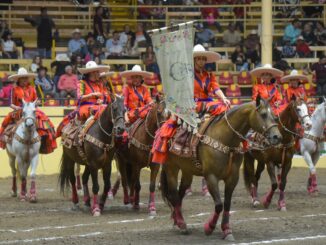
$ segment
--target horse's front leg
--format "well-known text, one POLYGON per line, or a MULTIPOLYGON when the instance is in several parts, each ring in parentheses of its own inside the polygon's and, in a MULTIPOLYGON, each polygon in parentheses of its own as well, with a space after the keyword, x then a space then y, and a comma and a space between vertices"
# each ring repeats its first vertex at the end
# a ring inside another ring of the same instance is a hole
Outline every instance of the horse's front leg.
POLYGON ((32 158, 31 163, 31 180, 30 197, 30 202, 33 203, 37 202, 36 191, 36 172, 38 164, 38 153, 32 158))
POLYGON ((98 177, 98 170, 95 168, 91 168, 90 166, 90 172, 92 179, 93 185, 92 189, 93 195, 93 201, 91 209, 91 211, 94 217, 102 215, 101 214, 101 212, 99 204, 99 199, 98 194, 99 190, 98 177))
POLYGON ((149 202, 148 207, 150 216, 155 216, 156 214, 155 194, 155 192, 157 175, 159 171, 160 167, 160 165, 155 163, 151 163, 150 167, 151 171, 150 175, 150 179, 149 192, 150 190, 149 202))
POLYGON ((309 194, 313 194, 314 193, 314 189, 312 185, 312 179, 315 178, 316 174, 316 169, 312 158, 310 152, 309 152, 306 150, 302 152, 303 157, 309 168, 310 174, 307 183, 307 190, 309 194))
POLYGON ((100 207, 101 211, 103 211, 108 194, 109 191, 111 187, 111 179, 110 181, 111 173, 111 161, 109 164, 105 164, 104 168, 102 169, 103 171, 103 177, 104 187, 100 202, 100 207))
POLYGON ((90 199, 89 189, 88 186, 88 182, 90 174, 90 171, 88 166, 86 164, 85 167, 82 177, 83 191, 84 194, 83 199, 85 207, 88 208, 91 206, 90 199))
POLYGON ((271 189, 267 192, 263 198, 262 202, 265 208, 268 208, 270 204, 276 189, 277 189, 277 185, 278 186, 276 178, 275 173, 274 163, 273 162, 269 162, 268 164, 267 162, 267 169, 271 182, 271 189))
POLYGON ((285 193, 286 192, 284 192, 287 181, 287 176, 291 168, 292 164, 292 159, 291 159, 283 165, 281 175, 281 179, 279 185, 280 193, 278 203, 278 209, 281 211, 286 211, 285 193))
POLYGON ((19 157, 17 157, 17 161, 20 175, 21 183, 20 200, 22 201, 26 201, 27 197, 27 187, 26 189, 27 183, 27 175, 28 163, 24 161, 24 160, 19 157))
POLYGON ((17 197, 17 174, 16 163, 15 165, 16 158, 10 154, 8 154, 9 158, 10 168, 11 166, 12 178, 12 191, 11 196, 13 197, 17 197))

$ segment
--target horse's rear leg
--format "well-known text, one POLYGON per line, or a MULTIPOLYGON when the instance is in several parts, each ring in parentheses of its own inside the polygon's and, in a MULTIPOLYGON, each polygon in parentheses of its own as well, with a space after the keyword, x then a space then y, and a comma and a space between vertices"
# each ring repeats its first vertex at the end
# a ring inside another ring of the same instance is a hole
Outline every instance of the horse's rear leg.
POLYGON ((15 162, 16 158, 15 157, 10 155, 11 154, 8 154, 9 158, 10 168, 11 166, 12 178, 12 191, 11 196, 13 197, 17 197, 17 172, 15 162))
MULTIPOLYGON (((303 157, 306 163, 308 164, 310 173, 307 184, 307 190, 309 194, 313 194, 314 193, 314 189, 312 185, 312 179, 316 179, 316 170, 315 165, 313 161, 312 157, 308 151, 304 151, 303 153, 303 157)), ((316 185, 317 188, 317 183, 315 183, 316 185)))
POLYGON ((151 163, 150 167, 151 171, 150 175, 150 179, 149 192, 150 190, 149 202, 148 207, 150 216, 155 216, 156 214, 155 194, 155 192, 157 175, 159 171, 160 167, 160 165, 155 163, 151 163))
POLYGON ((103 177, 104 187, 100 202, 100 207, 101 211, 103 211, 108 194, 109 191, 111 187, 111 183, 110 179, 111 175, 111 163, 109 164, 105 164, 105 167, 101 170, 103 170, 103 177))
POLYGON ((292 164, 292 160, 288 161, 290 162, 284 164, 282 168, 281 177, 281 179, 279 185, 280 193, 278 203, 278 209, 281 211, 286 211, 285 193, 284 193, 287 180, 287 176, 291 168, 292 164))
POLYGON ((271 187, 270 191, 267 192, 263 198, 262 202, 265 208, 268 208, 270 204, 276 189, 277 189, 278 186, 277 181, 275 174, 275 170, 274 165, 272 162, 269 162, 267 165, 267 169, 271 182, 271 187))
POLYGON ((135 210, 139 210, 140 208, 139 201, 140 203, 140 192, 141 188, 140 179, 140 169, 137 169, 136 177, 135 188, 135 193, 134 198, 133 207, 135 210))
POLYGON ((100 216, 101 212, 99 204, 99 199, 98 194, 99 190, 98 177, 98 170, 95 168, 90 168, 90 172, 92 179, 93 185, 92 189, 93 195, 93 201, 91 209, 91 211, 94 217, 99 216, 100 216))
POLYGON ((76 182, 76 187, 79 192, 82 188, 81 184, 80 169, 80 164, 76 164, 75 170, 76 182))
MULTIPOLYGON (((123 201, 125 205, 129 204, 130 202, 129 192, 128 183, 128 178, 131 182, 131 172, 133 171, 128 171, 129 169, 127 168, 131 168, 133 167, 126 164, 130 164, 127 162, 121 157, 117 154, 115 160, 116 160, 116 164, 119 170, 121 177, 121 182, 123 189, 123 194, 124 196, 123 201)), ((117 191, 118 187, 116 184, 115 184, 113 188, 114 189, 116 188, 117 191)), ((112 194, 114 197, 113 191, 112 189, 112 194)), ((120 183, 118 182, 118 179, 116 183, 120 183)), ((129 184, 131 184, 130 182, 129 184)))
POLYGON ((90 197, 88 185, 89 175, 90 177, 90 171, 88 166, 86 164, 85 167, 82 177, 83 191, 84 195, 83 198, 84 204, 86 207, 90 207, 91 206, 90 201, 90 197))
POLYGON ((265 168, 265 163, 258 160, 257 167, 255 174, 255 178, 253 179, 253 183, 251 191, 253 199, 253 206, 256 207, 260 204, 260 202, 258 196, 258 189, 259 181, 261 177, 261 175, 265 168))
POLYGON ((213 214, 209 219, 204 225, 204 230, 206 235, 211 235, 215 228, 218 220, 219 216, 223 209, 223 205, 220 197, 219 186, 218 180, 214 174, 210 174, 206 177, 207 185, 208 189, 214 201, 215 205, 215 209, 213 214))
POLYGON ((31 180, 30 197, 30 201, 31 203, 35 203, 37 202, 36 191, 36 171, 38 164, 38 154, 34 156, 34 157, 31 161, 31 180))

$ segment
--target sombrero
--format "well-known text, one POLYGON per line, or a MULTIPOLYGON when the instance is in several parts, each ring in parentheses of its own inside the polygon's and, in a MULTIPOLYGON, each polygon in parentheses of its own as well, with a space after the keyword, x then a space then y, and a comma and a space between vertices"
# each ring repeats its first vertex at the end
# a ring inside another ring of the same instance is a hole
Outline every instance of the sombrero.
POLYGON ((198 44, 194 46, 193 51, 193 57, 199 57, 203 56, 207 58, 207 63, 212 63, 217 61, 221 58, 220 54, 217 53, 212 51, 206 51, 204 47, 200 44, 198 44))
POLYGON ((98 65, 93 61, 89 61, 88 63, 87 61, 85 68, 78 68, 78 71, 82 74, 86 74, 97 71, 101 73, 104 72, 108 72, 110 70, 110 66, 98 65))
POLYGON ((104 72, 100 73, 100 78, 105 77, 109 77, 113 76, 116 72, 112 71, 110 72, 104 72))
POLYGON ((264 66, 253 69, 250 73, 252 75, 258 77, 262 77, 260 76, 264 73, 269 73, 273 75, 273 77, 279 77, 283 75, 283 71, 280 70, 272 67, 270 64, 265 64, 264 66))
POLYGON ((308 77, 307 76, 298 74, 298 71, 294 69, 294 70, 291 71, 290 75, 284 76, 285 77, 281 78, 281 82, 284 83, 288 82, 289 80, 296 79, 302 81, 308 81, 308 77))
POLYGON ((128 79, 132 77, 130 76, 133 76, 138 75, 143 77, 144 78, 148 78, 152 76, 152 73, 151 72, 143 71, 142 70, 140 66, 138 65, 134 65, 132 68, 132 70, 125 71, 120 73, 121 77, 127 78, 128 79))
POLYGON ((38 75, 35 73, 28 73, 26 69, 24 68, 19 68, 17 74, 12 75, 7 78, 11 81, 16 81, 20 78, 25 77, 30 77, 34 78, 38 75))

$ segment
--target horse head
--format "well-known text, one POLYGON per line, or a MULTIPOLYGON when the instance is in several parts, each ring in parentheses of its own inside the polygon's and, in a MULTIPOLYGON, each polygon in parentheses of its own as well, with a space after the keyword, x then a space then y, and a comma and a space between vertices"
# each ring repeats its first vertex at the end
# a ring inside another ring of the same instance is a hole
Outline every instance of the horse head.
POLYGON ((22 103, 23 101, 22 116, 23 121, 24 119, 24 124, 26 128, 30 129, 34 127, 36 124, 36 112, 37 100, 36 100, 33 102, 25 102, 23 99, 22 103))
POLYGON ((125 130, 124 115, 124 100, 122 96, 116 95, 115 94, 113 102, 111 104, 111 119, 113 124, 113 128, 114 134, 118 135, 122 135, 125 130))
POLYGON ((256 100, 256 106, 255 115, 256 116, 252 117, 251 116, 250 125, 253 130, 258 132, 264 135, 269 141, 272 145, 276 145, 280 143, 282 139, 282 136, 278 128, 278 124, 275 123, 275 119, 271 108, 269 104, 269 102, 270 101, 262 99, 259 95, 256 100))
POLYGON ((298 120, 302 126, 305 130, 309 130, 311 128, 312 124, 311 118, 310 118, 307 105, 305 102, 303 97, 297 97, 293 95, 291 99, 295 110, 294 109, 295 115, 292 116, 297 116, 298 120))

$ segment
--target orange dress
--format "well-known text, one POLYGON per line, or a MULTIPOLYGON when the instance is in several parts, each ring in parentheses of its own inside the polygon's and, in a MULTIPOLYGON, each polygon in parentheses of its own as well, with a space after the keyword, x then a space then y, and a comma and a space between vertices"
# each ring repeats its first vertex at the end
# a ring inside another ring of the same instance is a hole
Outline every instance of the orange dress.
MULTIPOLYGON (((36 109, 37 128, 38 134, 42 137, 40 153, 47 154, 53 152, 57 147, 55 139, 55 132, 53 123, 50 120, 40 109, 36 109)), ((13 88, 12 93, 11 100, 11 104, 22 107, 23 103, 22 101, 29 102, 34 102, 37 98, 37 94, 35 89, 32 85, 28 85, 24 87, 17 86, 13 88)), ((2 135, 5 129, 9 124, 16 123, 22 116, 22 109, 11 112, 7 115, 2 123, 0 131, 0 135, 2 135)), ((0 147, 5 148, 6 143, 2 140, 0 142, 0 147)), ((0 137, 2 139, 4 137, 0 137)))
MULTIPOLYGON (((198 114, 204 111, 209 113, 210 115, 215 116, 219 115, 227 110, 227 106, 223 103, 219 101, 214 101, 209 95, 215 95, 215 92, 220 89, 214 74, 205 71, 201 73, 195 71, 194 88, 194 99, 196 103, 196 110, 198 114)), ((176 121, 171 118, 162 125, 162 126, 156 133, 151 153, 153 154, 152 162, 155 163, 164 164, 167 158, 168 152, 168 142, 174 135, 176 131, 177 127, 176 121)))
POLYGON ((130 85, 127 85, 124 89, 124 104, 126 108, 128 111, 128 117, 131 123, 135 122, 138 118, 145 118, 148 113, 150 109, 151 108, 147 105, 152 102, 152 99, 148 90, 145 86, 141 85, 137 87, 134 87, 130 85))
POLYGON ((303 88, 301 87, 294 88, 290 87, 286 89, 284 95, 286 96, 284 96, 287 102, 290 102, 293 95, 297 97, 301 97, 306 101, 307 101, 307 97, 305 92, 303 88))

